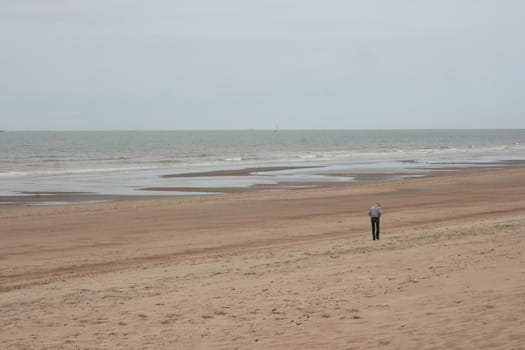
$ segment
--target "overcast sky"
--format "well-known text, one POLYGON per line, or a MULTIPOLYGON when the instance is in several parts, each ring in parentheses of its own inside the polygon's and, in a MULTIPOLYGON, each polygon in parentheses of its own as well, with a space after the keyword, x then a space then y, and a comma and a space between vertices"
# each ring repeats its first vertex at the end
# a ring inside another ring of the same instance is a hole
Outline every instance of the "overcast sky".
POLYGON ((97 129, 331 129, 448 128, 525 128, 525 0, 493 0, 208 0, 0 0, 0 129, 97 129))

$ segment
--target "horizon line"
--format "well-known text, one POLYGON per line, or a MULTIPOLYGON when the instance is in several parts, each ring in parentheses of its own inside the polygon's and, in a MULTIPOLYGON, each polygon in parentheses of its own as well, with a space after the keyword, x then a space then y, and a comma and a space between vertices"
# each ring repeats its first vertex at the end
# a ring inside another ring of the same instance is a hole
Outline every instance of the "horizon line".
POLYGON ((501 130, 525 130, 525 127, 513 128, 465 128, 460 128, 303 128, 278 128, 274 129, 268 128, 252 128, 226 129, 194 129, 190 128, 186 129, 0 129, 0 132, 195 132, 228 131, 269 131, 273 132, 290 131, 449 131, 462 130, 466 131, 501 130))

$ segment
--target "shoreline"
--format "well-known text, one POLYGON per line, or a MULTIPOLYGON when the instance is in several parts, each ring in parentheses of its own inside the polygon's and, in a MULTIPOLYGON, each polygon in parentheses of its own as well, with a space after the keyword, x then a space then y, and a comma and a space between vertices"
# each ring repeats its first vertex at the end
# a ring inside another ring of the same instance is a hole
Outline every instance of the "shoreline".
MULTIPOLYGON (((171 186, 167 185, 136 188, 135 194, 109 194, 92 192, 54 191, 18 191, 11 195, 0 195, 0 208, 23 205, 35 206, 58 205, 72 205, 93 204, 107 202, 173 197, 198 196, 211 196, 258 192, 268 192, 296 190, 340 186, 351 183, 378 181, 395 181, 405 179, 448 175, 454 173, 485 171, 525 166, 525 161, 502 161, 487 163, 466 163, 459 167, 457 163, 441 163, 439 167, 429 168, 413 168, 409 171, 403 172, 371 172, 367 171, 357 172, 353 171, 345 172, 325 173, 321 172, 318 174, 344 179, 343 181, 320 181, 315 179, 300 181, 280 181, 272 183, 255 184, 244 186, 226 186, 222 185, 206 186, 171 186)), ((205 179, 246 177, 255 176, 266 173, 300 170, 321 169, 325 168, 321 166, 263 166, 232 169, 159 175, 160 178, 182 178, 186 179, 201 178, 205 179)))

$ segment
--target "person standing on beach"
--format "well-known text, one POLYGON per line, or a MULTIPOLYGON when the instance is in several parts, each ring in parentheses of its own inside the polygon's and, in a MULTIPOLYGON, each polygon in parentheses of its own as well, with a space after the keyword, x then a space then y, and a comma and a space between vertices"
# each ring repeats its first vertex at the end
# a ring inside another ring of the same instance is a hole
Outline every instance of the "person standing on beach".
POLYGON ((373 240, 379 240, 380 230, 380 218, 382 214, 382 209, 379 203, 375 203, 369 210, 369 216, 371 219, 372 230, 373 240))

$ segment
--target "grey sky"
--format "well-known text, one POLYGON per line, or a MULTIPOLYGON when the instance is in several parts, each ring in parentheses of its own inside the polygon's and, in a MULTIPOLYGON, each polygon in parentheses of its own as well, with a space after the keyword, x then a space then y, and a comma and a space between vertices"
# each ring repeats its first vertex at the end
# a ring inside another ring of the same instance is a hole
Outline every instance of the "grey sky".
POLYGON ((325 129, 384 128, 525 128, 525 1, 497 0, 385 0, 381 1, 237 0, 0 0, 0 129, 222 129, 321 128, 325 129))

